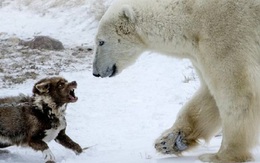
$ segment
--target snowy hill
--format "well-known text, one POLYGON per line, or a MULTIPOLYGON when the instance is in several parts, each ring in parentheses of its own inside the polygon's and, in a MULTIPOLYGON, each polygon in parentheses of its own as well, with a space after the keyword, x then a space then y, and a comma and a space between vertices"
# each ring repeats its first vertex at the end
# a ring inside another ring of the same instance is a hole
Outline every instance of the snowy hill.
MULTIPOLYGON (((199 154, 216 152, 220 146, 221 137, 214 137, 209 146, 202 143, 202 146, 192 152, 184 153, 184 157, 166 156, 157 155, 153 146, 154 141, 163 131, 171 126, 175 120, 177 113, 184 104, 193 94, 199 86, 199 82, 194 70, 188 60, 178 60, 152 53, 147 52, 140 57, 136 64, 130 67, 114 78, 110 78, 102 79, 93 77, 91 68, 84 66, 85 64, 91 66, 91 60, 86 60, 86 63, 79 63, 83 68, 76 71, 70 70, 59 74, 71 81, 75 79, 78 83, 78 87, 76 93, 79 98, 77 103, 69 105, 66 116, 68 125, 67 130, 68 135, 83 147, 92 146, 89 150, 78 156, 53 141, 49 145, 56 158, 56 162, 65 163, 163 163, 183 163, 200 162, 197 158, 199 154)), ((45 0, 41 1, 25 0, 0 0, 0 39, 11 37, 17 37, 25 39, 30 38, 36 35, 48 35, 56 38, 63 42, 66 47, 70 48, 78 45, 85 44, 92 46, 99 19, 109 5, 111 1, 93 0, 92 1, 78 0, 69 1, 63 0, 45 0)), ((6 151, 0 152, 0 163, 30 163, 43 162, 42 154, 27 148, 9 147, 6 151)), ((45 76, 43 74, 34 79, 29 79, 22 84, 14 85, 10 88, 1 88, 1 96, 16 95, 20 93, 31 94, 31 90, 35 81, 45 76)), ((255 150, 256 162, 260 162, 259 150, 255 150)), ((50 57, 49 62, 54 62, 50 57)))

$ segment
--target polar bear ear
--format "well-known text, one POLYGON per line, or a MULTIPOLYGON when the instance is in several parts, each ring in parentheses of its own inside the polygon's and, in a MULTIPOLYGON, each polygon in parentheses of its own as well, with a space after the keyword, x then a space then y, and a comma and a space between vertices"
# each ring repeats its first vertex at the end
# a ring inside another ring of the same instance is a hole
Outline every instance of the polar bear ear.
POLYGON ((122 8, 122 12, 124 17, 128 19, 130 22, 134 23, 135 21, 135 13, 132 7, 128 5, 124 5, 122 8))

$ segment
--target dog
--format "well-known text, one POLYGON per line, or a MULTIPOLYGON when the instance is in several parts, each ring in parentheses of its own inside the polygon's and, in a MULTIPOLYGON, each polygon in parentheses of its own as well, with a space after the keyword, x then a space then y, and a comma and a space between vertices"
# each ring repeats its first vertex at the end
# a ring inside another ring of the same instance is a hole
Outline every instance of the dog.
POLYGON ((18 146, 26 146, 43 153, 45 162, 51 163, 55 162, 54 156, 48 146, 47 143, 53 140, 67 148, 73 150, 77 154, 81 154, 83 150, 80 145, 74 142, 70 137, 66 135, 66 125, 65 112, 68 103, 74 103, 79 99, 75 95, 74 91, 77 87, 76 81, 69 82, 65 79, 61 77, 52 77, 50 78, 44 78, 36 83, 33 88, 33 96, 28 96, 21 94, 17 96, 0 98, 0 148, 3 148, 15 145, 18 146))

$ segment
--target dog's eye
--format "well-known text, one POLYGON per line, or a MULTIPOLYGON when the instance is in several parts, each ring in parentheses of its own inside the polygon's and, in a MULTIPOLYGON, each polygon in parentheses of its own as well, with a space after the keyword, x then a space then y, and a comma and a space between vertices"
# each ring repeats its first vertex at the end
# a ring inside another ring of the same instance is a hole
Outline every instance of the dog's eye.
POLYGON ((99 41, 98 45, 99 43, 99 46, 102 46, 106 43, 103 41, 99 41))
POLYGON ((61 83, 57 86, 59 87, 63 87, 64 85, 64 83, 61 83))

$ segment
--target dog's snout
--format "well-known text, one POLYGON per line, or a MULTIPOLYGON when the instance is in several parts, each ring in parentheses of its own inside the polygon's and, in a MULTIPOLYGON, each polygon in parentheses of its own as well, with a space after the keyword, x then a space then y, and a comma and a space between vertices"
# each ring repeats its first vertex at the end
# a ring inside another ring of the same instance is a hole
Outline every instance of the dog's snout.
POLYGON ((77 82, 76 81, 72 81, 71 84, 72 85, 77 85, 77 82))

